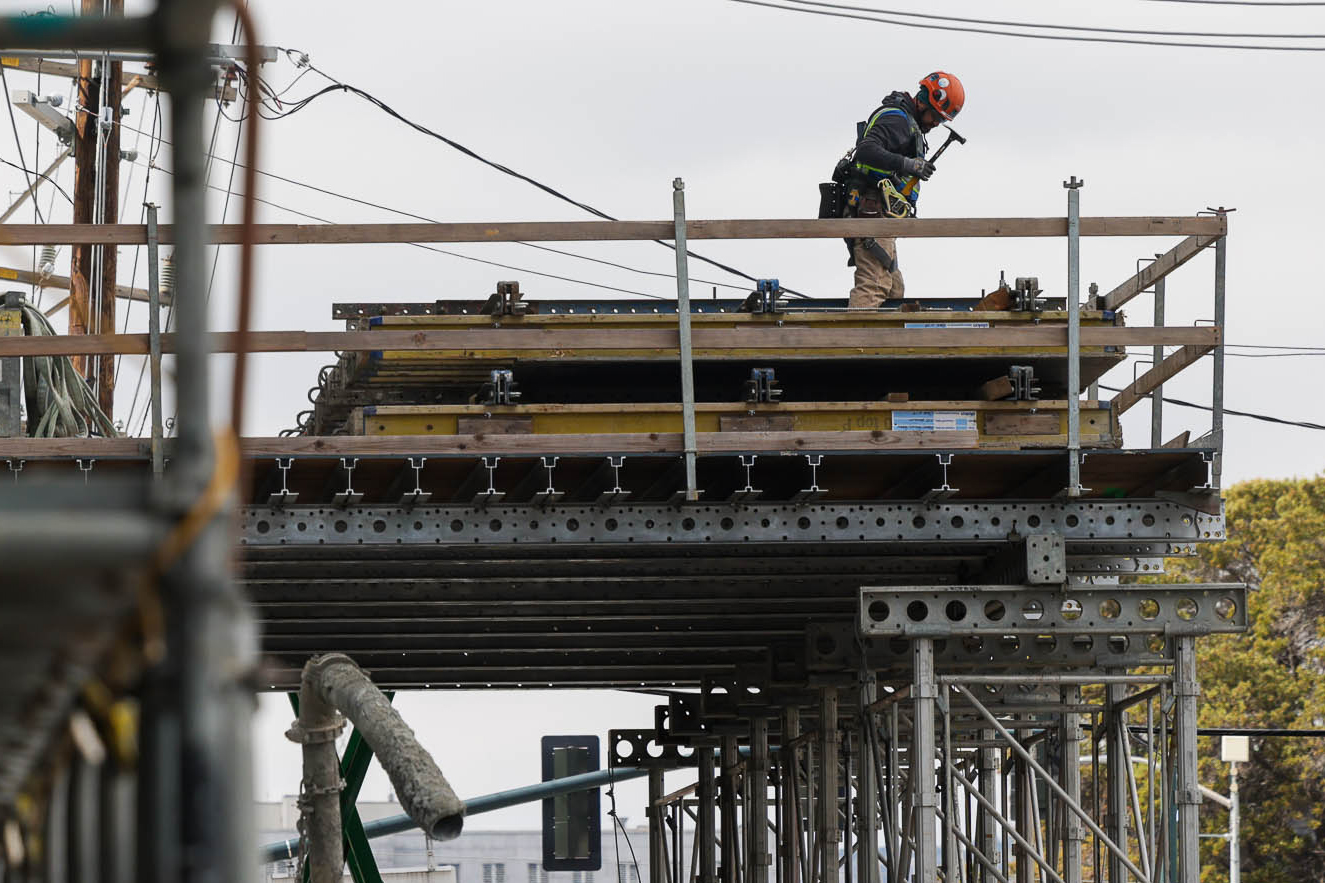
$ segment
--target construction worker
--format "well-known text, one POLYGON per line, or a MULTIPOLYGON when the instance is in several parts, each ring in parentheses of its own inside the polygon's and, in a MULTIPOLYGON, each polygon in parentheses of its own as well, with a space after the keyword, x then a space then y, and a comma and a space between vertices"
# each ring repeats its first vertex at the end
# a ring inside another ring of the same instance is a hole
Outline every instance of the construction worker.
MULTIPOLYGON (((840 166, 845 178, 843 217, 913 217, 919 194, 919 182, 928 180, 936 168, 926 159, 927 149, 925 134, 942 122, 953 120, 964 104, 964 88, 957 76, 938 70, 922 79, 914 96, 900 91, 889 94, 866 122, 858 123, 858 139, 854 150, 840 166)), ((851 254, 848 264, 856 269, 849 301, 850 307, 875 308, 904 296, 904 283, 896 261, 896 240, 892 238, 847 239, 851 254)))

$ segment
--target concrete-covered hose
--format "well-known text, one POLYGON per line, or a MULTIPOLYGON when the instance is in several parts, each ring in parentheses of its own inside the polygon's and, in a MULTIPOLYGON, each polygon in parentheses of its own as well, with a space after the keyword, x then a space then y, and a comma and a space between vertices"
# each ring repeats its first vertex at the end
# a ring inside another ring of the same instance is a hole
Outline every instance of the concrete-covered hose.
POLYGON ((342 654, 328 654, 309 661, 309 667, 316 669, 314 680, 318 694, 327 704, 341 711, 354 725, 372 748, 389 777, 401 806, 420 828, 438 840, 454 839, 462 832, 465 808, 429 753, 418 742, 414 733, 387 699, 353 660, 342 654))

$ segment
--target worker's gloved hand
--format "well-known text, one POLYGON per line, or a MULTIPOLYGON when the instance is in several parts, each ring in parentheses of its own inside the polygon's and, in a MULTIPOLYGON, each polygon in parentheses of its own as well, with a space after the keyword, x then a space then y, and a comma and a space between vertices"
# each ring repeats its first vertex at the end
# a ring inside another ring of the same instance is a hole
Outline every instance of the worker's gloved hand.
POLYGON ((917 177, 924 181, 929 180, 935 170, 934 164, 921 157, 907 158, 905 161, 904 173, 910 176, 917 177))

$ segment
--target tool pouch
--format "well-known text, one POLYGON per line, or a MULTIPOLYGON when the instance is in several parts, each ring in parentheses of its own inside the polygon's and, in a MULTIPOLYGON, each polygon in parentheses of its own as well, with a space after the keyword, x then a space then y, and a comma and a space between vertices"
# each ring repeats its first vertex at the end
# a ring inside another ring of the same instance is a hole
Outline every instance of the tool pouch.
POLYGON ((817 218, 822 219, 842 217, 844 188, 836 182, 824 182, 819 184, 820 198, 817 218))

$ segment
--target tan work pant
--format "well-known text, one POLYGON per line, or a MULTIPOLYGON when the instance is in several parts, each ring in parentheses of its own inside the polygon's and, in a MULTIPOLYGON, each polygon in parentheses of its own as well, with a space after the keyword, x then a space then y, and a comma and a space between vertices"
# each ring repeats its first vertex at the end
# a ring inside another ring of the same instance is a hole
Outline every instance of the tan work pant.
MULTIPOLYGON (((863 240, 856 240, 853 249, 855 268, 854 287, 850 290, 849 306, 855 308, 878 308, 888 301, 901 299, 904 294, 904 281, 899 269, 888 271, 874 255, 861 244, 863 240)), ((877 238, 877 243, 890 255, 896 257, 896 240, 892 238, 877 238)))

